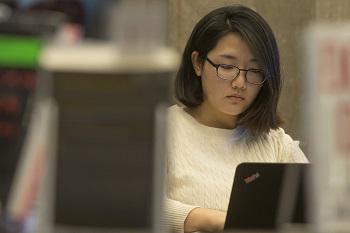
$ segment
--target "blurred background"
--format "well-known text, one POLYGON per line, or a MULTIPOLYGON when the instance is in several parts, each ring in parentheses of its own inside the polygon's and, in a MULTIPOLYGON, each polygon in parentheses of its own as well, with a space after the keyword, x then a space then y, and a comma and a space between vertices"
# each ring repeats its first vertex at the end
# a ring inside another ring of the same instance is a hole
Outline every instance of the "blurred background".
MULTIPOLYGON (((181 0, 162 0, 166 6, 163 10, 166 15, 166 26, 163 26, 163 33, 159 34, 164 37, 162 43, 174 47, 180 54, 195 23, 205 14, 217 7, 233 4, 242 4, 253 8, 265 17, 275 33, 280 48, 282 69, 284 80, 284 86, 280 103, 280 112, 285 120, 285 128, 294 138, 300 138, 300 122, 299 115, 300 97, 298 93, 300 89, 301 70, 300 55, 301 45, 300 41, 301 35, 306 26, 313 22, 336 22, 349 20, 350 3, 345 0, 309 0, 301 3, 296 0, 289 1, 249 0, 225 0, 209 1, 195 0, 191 1, 181 0)), ((117 5, 118 0, 1 0, 2 4, 6 4, 16 12, 43 12, 50 11, 63 13, 69 23, 67 30, 74 35, 69 35, 71 41, 76 37, 110 40, 117 39, 118 27, 117 16, 112 11, 117 5)), ((7 17, 10 11, 4 7, 0 13, 1 18, 7 17)), ((146 0, 133 0, 132 2, 143 4, 158 1, 146 0)))
MULTIPOLYGON (((314 140, 318 135, 304 136, 310 120, 321 119, 307 132, 328 123, 330 118, 322 118, 322 109, 314 109, 314 115, 305 115, 305 110, 314 100, 306 93, 316 81, 310 78, 316 76, 317 64, 310 62, 316 59, 317 50, 308 50, 316 39, 304 40, 305 31, 310 25, 322 23, 344 25, 350 18, 350 0, 285 0, 281 1, 269 0, 39 0, 0 0, 0 232, 52 232, 53 228, 64 229, 58 232, 80 232, 75 227, 84 226, 88 229, 103 228, 132 228, 161 231, 158 226, 162 184, 164 145, 164 107, 173 103, 172 85, 181 53, 195 23, 212 9, 230 4, 243 4, 256 10, 267 20, 275 34, 280 49, 282 73, 284 84, 278 110, 286 122, 283 127, 295 140, 301 140, 301 146, 309 158, 321 148, 313 149, 315 145, 324 144, 326 140, 314 140), (310 85, 305 80, 313 80, 310 85)), ((332 169, 344 172, 332 174, 338 177, 346 177, 340 182, 335 178, 337 184, 343 185, 341 190, 350 190, 350 173, 345 173, 346 167, 339 168, 341 164, 350 167, 348 159, 339 159, 332 169)), ((342 119, 345 130, 350 128, 350 108, 344 107, 342 119)), ((343 131, 342 142, 346 148, 350 148, 348 133, 343 131)), ((321 163, 327 163, 333 159, 326 157, 336 149, 330 148, 321 163)), ((342 210, 346 220, 350 214, 349 209, 342 210)), ((315 98, 324 96, 321 92, 313 92, 315 98)), ((337 64, 332 63, 328 74, 337 64)), ((336 35, 337 31, 331 31, 327 33, 336 35)), ((335 30, 339 26, 329 26, 335 30)))

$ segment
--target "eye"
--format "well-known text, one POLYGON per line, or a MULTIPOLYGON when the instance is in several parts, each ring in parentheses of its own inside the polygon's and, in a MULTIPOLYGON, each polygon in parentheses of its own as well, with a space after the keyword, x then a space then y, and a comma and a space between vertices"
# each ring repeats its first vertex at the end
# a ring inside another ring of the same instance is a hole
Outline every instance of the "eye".
POLYGON ((228 69, 233 69, 233 65, 222 64, 218 65, 221 67, 219 68, 228 69))
POLYGON ((259 69, 249 69, 247 70, 253 73, 261 73, 262 75, 263 71, 259 69))

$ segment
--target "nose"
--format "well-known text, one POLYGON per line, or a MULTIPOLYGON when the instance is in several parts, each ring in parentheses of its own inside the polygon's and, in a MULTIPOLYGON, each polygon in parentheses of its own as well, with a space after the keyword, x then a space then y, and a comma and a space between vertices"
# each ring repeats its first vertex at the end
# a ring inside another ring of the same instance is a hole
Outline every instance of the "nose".
POLYGON ((233 79, 231 84, 233 89, 242 89, 242 90, 246 89, 247 84, 245 74, 246 76, 246 71, 242 70, 241 69, 238 75, 235 79, 233 79))

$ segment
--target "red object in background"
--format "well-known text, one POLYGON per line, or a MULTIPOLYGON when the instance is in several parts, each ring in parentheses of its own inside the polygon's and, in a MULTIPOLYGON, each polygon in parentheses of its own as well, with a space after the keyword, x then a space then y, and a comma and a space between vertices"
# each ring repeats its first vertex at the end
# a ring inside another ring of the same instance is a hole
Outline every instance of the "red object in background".
POLYGON ((20 101, 18 97, 13 95, 11 97, 11 95, 9 96, 0 96, 0 114, 3 113, 10 115, 17 115, 19 114, 21 109, 21 105, 20 101))
POLYGON ((36 79, 35 80, 36 73, 32 71, 16 70, 9 70, 7 71, 2 71, 0 74, 0 86, 2 86, 6 88, 23 88, 31 91, 35 88, 36 82, 35 83, 36 79))
POLYGON ((317 74, 318 82, 320 89, 326 93, 333 94, 338 94, 341 92, 350 92, 350 47, 348 43, 338 43, 332 40, 324 40, 318 52, 317 63, 317 74))
MULTIPOLYGON (((10 69, 2 68, 0 70, 0 144, 4 139, 8 143, 7 139, 14 142, 19 139, 17 137, 22 133, 24 133, 24 129, 25 125, 23 124, 24 114, 26 110, 27 106, 28 100, 33 93, 36 86, 36 80, 37 72, 32 70, 20 69, 8 68, 10 69)), ((2 146, 9 145, 11 144, 2 144, 2 146)), ((0 147, 0 151, 5 148, 0 147)))
POLYGON ((350 157, 350 101, 346 102, 341 102, 337 105, 336 114, 336 123, 337 125, 335 134, 336 132, 337 145, 341 153, 345 155, 350 157))
POLYGON ((0 119, 0 138, 13 139, 17 136, 18 131, 18 127, 14 124, 10 122, 6 121, 1 121, 0 119))

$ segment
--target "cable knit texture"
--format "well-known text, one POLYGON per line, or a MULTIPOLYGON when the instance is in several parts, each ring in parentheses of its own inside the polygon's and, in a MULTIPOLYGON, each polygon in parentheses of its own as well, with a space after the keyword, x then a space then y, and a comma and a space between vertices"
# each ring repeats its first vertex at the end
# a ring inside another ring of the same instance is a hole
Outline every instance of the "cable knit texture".
POLYGON ((177 233, 184 232, 184 221, 191 210, 197 207, 209 208, 226 211, 228 206, 235 170, 238 164, 245 162, 307 162, 306 157, 299 147, 299 142, 295 141, 280 128, 276 130, 271 130, 267 137, 262 137, 253 141, 245 140, 239 129, 224 129, 209 127, 200 123, 190 115, 180 106, 174 105, 168 109, 168 135, 167 182, 166 212, 165 216, 169 231, 177 233))

